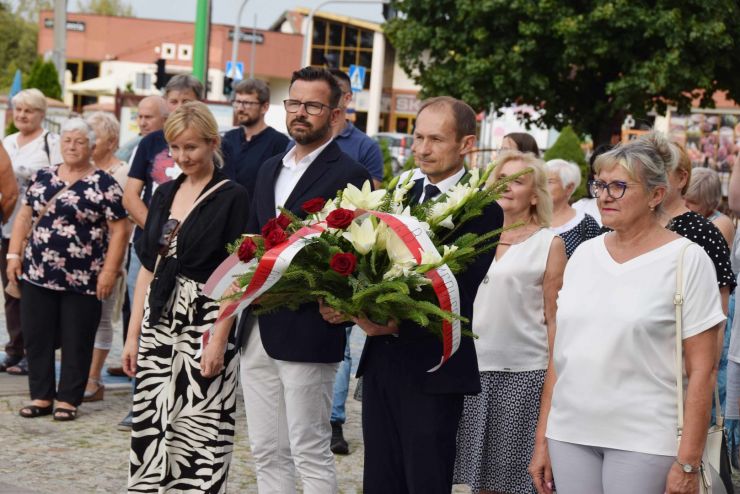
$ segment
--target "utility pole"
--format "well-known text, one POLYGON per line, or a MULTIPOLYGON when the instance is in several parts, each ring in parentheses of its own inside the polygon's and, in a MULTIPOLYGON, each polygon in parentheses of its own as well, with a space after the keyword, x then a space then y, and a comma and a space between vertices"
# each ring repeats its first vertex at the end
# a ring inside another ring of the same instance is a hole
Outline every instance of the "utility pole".
POLYGON ((195 36, 193 54, 193 76, 199 79, 207 88, 208 76, 208 57, 209 45, 211 0, 198 0, 196 8, 195 36))
POLYGON ((54 5, 54 24, 53 31, 54 47, 52 53, 52 61, 57 71, 62 94, 64 94, 64 90, 66 67, 66 0, 55 0, 54 5))
POLYGON ((225 75, 235 80, 238 51, 238 48, 241 36, 241 19, 243 12, 248 0, 243 0, 238 10, 235 20, 232 43, 232 54, 231 58, 232 66, 232 72, 225 75))

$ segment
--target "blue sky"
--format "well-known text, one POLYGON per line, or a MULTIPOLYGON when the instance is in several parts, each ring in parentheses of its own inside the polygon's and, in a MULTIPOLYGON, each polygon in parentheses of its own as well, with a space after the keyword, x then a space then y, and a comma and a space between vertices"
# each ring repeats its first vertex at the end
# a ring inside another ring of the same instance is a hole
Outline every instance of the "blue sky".
MULTIPOLYGON (((137 17, 190 21, 195 21, 196 0, 128 0, 137 17)), ((323 0, 303 0, 298 2, 282 0, 248 0, 242 19, 242 25, 252 26, 254 19, 254 15, 257 14, 257 28, 266 28, 271 24, 285 11, 297 7, 313 8, 323 0)), ((383 22, 382 6, 378 4, 363 5, 357 4, 331 4, 322 8, 321 10, 355 17, 376 22, 383 22)), ((233 24, 238 10, 242 0, 212 0, 213 9, 212 18, 213 23, 233 24)), ((77 0, 68 0, 71 12, 75 10, 77 5, 77 0)))

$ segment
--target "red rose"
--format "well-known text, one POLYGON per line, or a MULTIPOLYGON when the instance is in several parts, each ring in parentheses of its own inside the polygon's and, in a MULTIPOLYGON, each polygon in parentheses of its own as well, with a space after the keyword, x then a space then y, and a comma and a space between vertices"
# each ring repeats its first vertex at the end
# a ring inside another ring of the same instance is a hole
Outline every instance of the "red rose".
POLYGON ((330 262, 330 268, 342 276, 348 276, 354 272, 357 263, 357 259, 355 255, 351 253, 337 253, 332 258, 330 262))
POLYGON ((322 198, 318 197, 307 201, 303 203, 301 207, 307 214, 311 214, 319 212, 324 208, 326 201, 322 198))
POLYGON ((240 261, 247 263, 253 259, 255 255, 257 250, 257 246, 251 237, 245 237, 240 246, 237 252, 237 255, 240 261))
POLYGON ((272 249, 272 248, 281 244, 287 240, 287 236, 284 230, 283 230, 278 227, 269 231, 267 235, 263 237, 264 239, 265 249, 268 250, 272 249))
POLYGON ((348 209, 338 208, 331 212, 327 217, 326 221, 328 226, 332 228, 342 229, 346 229, 352 222, 354 218, 354 212, 348 209))
POLYGON ((283 230, 277 218, 273 218, 268 220, 266 224, 262 227, 261 232, 262 237, 267 237, 271 231, 276 229, 283 230))
POLYGON ((292 221, 289 217, 282 213, 277 217, 276 221, 277 225, 281 228, 285 230, 291 223, 292 221))

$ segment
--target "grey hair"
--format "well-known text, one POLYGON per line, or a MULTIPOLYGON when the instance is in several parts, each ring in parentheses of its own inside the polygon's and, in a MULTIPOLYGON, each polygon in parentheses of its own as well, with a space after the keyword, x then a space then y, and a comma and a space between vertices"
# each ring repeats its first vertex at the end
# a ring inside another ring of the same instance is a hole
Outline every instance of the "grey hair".
MULTIPOLYGON (((647 191, 651 191, 658 187, 669 188, 668 175, 673 169, 678 159, 678 153, 665 136, 661 133, 654 131, 626 143, 621 143, 611 150, 598 156, 594 163, 594 169, 596 176, 604 169, 612 169, 616 166, 621 166, 631 178, 642 183, 647 191)), ((657 205, 656 211, 660 211, 661 205, 657 205)))
POLYGON ((139 101, 139 105, 145 102, 152 101, 156 102, 160 112, 160 116, 165 117, 169 116, 169 107, 167 106, 167 102, 162 96, 158 95, 151 95, 146 97, 139 101))
POLYGON ((95 143, 95 134, 91 127, 82 118, 74 117, 66 120, 62 124, 60 133, 62 136, 67 132, 73 132, 77 131, 86 135, 88 139, 90 148, 91 150, 95 143))
POLYGON ((715 170, 708 168, 693 168, 692 175, 685 197, 698 203, 708 210, 713 211, 718 209, 722 200, 722 190, 721 181, 719 175, 715 170))
POLYGON ((86 123, 94 130, 97 129, 101 130, 104 135, 110 138, 114 138, 117 144, 120 133, 120 126, 116 118, 109 113, 103 112, 94 112, 85 119, 86 123))
POLYGON ((571 183, 573 186, 573 191, 578 188, 581 182, 581 171, 577 164, 561 159, 554 159, 546 162, 547 169, 549 171, 557 173, 560 178, 563 188, 567 188, 571 183))
POLYGON ((29 88, 20 91, 13 97, 11 101, 14 107, 18 105, 22 105, 42 111, 45 114, 47 110, 47 101, 45 96, 39 89, 33 88, 29 88))
POLYGON ((195 95, 197 100, 203 100, 204 87, 201 81, 189 74, 179 74, 172 77, 165 87, 165 95, 169 94, 172 91, 180 91, 191 90, 195 95))

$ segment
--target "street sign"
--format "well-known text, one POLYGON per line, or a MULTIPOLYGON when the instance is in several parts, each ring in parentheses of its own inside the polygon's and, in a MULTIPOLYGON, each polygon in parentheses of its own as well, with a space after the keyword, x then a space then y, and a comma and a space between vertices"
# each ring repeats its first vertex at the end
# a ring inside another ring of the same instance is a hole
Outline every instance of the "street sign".
POLYGON ((244 76, 244 63, 237 61, 235 68, 232 60, 226 61, 226 71, 225 69, 226 76, 231 78, 235 81, 243 80, 244 76))
POLYGON ((349 76, 351 83, 351 88, 353 92, 358 92, 363 90, 365 81, 366 71, 366 67, 362 66, 354 65, 349 65, 349 76))

